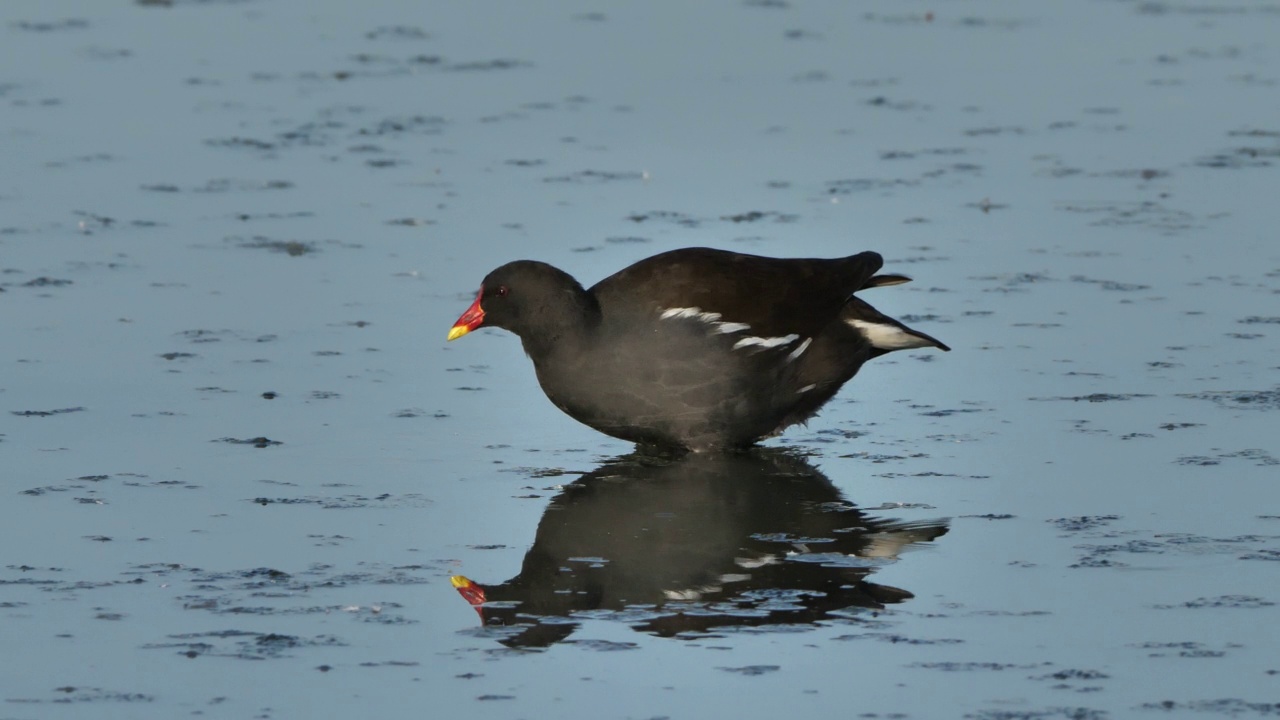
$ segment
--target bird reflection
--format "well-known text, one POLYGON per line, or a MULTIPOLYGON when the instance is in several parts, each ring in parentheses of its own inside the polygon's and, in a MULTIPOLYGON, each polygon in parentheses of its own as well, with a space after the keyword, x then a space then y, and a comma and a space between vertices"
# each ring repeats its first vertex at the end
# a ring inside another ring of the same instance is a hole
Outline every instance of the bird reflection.
POLYGON ((506 646, 543 647, 568 638, 583 618, 611 617, 629 624, 636 630, 662 636, 697 634, 730 626, 805 625, 913 598, 910 592, 866 580, 877 568, 894 561, 903 549, 947 533, 947 521, 908 522, 872 517, 845 501, 827 477, 793 451, 758 448, 737 454, 660 457, 636 454, 612 459, 564 488, 548 505, 518 576, 500 584, 483 585, 457 575, 452 582, 506 646))

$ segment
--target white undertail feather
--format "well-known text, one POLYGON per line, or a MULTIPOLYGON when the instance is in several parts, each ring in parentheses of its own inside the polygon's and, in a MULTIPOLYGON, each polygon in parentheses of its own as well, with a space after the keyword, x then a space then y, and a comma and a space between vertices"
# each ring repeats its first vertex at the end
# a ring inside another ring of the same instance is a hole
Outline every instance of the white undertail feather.
POLYGON ((931 531, 925 528, 917 527, 903 527, 869 534, 865 537, 869 542, 864 548, 857 553, 857 557, 870 558, 896 558, 902 552, 910 548, 913 544, 930 540, 934 537, 931 531))
POLYGON ((933 347, 933 342, 910 333, 897 325, 878 323, 857 319, 850 319, 845 322, 860 332, 873 347, 886 351, 912 348, 933 347))
POLYGON ((903 284, 911 281, 911 278, 902 275, 892 274, 875 275, 870 278, 864 288, 865 289, 903 284))

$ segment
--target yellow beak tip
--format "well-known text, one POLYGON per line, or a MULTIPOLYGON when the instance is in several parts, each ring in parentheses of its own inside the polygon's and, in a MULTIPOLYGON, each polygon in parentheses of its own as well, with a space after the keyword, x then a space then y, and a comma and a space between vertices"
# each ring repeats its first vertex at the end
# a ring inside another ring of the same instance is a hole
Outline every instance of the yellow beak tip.
POLYGON ((453 587, 458 588, 464 588, 473 585, 472 581, 464 576, 458 575, 450 578, 453 587))
POLYGON ((452 327, 447 336, 446 341, 452 341, 466 335, 470 330, 466 326, 460 325, 452 327))

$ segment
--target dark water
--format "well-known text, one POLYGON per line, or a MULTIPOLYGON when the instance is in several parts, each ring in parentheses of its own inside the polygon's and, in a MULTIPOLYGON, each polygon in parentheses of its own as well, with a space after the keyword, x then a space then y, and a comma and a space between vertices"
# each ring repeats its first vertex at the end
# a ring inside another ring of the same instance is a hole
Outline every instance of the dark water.
POLYGON ((0 718, 423 716, 681 718, 721 716, 980 718, 1269 717, 1280 715, 1280 414, 1280 212, 1274 198, 1280 178, 1280 5, 1101 1, 955 4, 747 2, 586 5, 88 0, 0 5, 0 460, 4 469, 0 513, 0 718), (514 337, 489 330, 445 346, 443 336, 491 267, 522 256, 554 262, 588 284, 646 255, 693 244, 803 257, 877 250, 913 284, 876 291, 875 305, 953 346, 955 353, 903 352, 868 364, 820 416, 747 457, 655 460, 573 423, 544 399, 514 337))

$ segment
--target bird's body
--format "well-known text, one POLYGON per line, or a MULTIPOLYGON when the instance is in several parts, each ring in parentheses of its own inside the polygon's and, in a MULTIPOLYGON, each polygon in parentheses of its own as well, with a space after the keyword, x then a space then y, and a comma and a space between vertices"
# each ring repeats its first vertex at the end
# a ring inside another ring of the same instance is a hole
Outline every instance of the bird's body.
POLYGON ((516 260, 487 275, 475 303, 454 326, 450 340, 480 326, 502 327, 518 335, 534 364, 540 384, 555 405, 574 418, 606 434, 635 442, 703 450, 744 447, 814 415, 869 358, 897 349, 945 345, 879 313, 852 294, 865 288, 907 282, 901 275, 875 275, 883 261, 873 251, 836 259, 779 259, 701 248, 665 252, 641 261, 584 290, 571 276, 545 263, 516 260))

